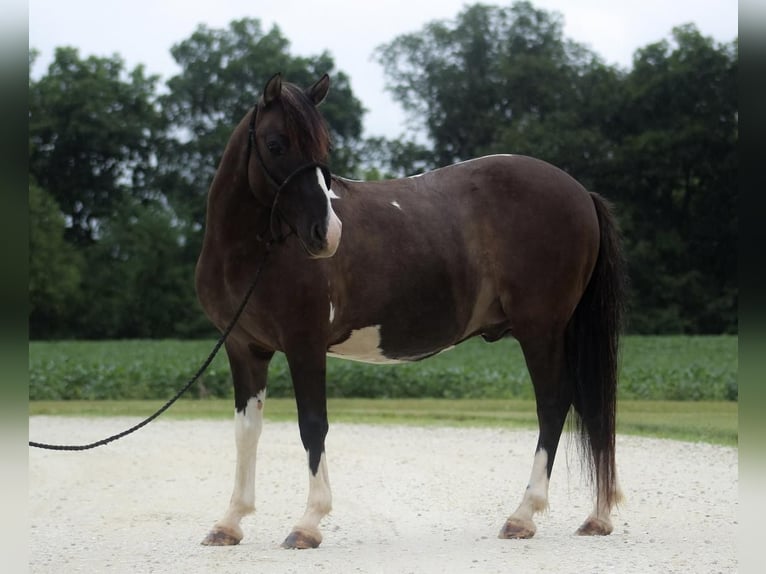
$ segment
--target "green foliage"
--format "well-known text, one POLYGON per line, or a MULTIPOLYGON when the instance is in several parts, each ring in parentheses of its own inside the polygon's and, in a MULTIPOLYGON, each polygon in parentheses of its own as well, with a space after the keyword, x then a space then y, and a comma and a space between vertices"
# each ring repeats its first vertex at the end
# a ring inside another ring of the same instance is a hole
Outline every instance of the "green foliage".
POLYGON ((29 186, 29 219, 31 223, 29 231, 29 293, 30 315, 30 335, 34 337, 41 333, 50 332, 49 325, 52 319, 58 316, 66 316, 72 301, 78 300, 83 262, 81 254, 76 251, 73 246, 64 240, 65 220, 54 198, 31 180, 29 186))
POLYGON ((75 48, 58 48, 46 75, 38 81, 29 81, 29 170, 41 187, 54 197, 68 220, 68 236, 74 243, 86 245, 96 239, 99 220, 110 217, 114 206, 129 194, 139 197, 148 192, 152 167, 151 159, 156 147, 160 116, 155 104, 157 76, 146 76, 141 65, 127 73, 122 59, 115 55, 109 58, 90 57, 82 59, 75 48))
MULTIPOLYGON (((168 398, 184 385, 209 352, 211 345, 205 341, 189 341, 183 342, 171 340, 143 341, 134 340, 99 342, 82 341, 38 342, 30 343, 29 363, 30 375, 30 400, 75 400, 168 398)), ((230 370, 224 353, 220 353, 216 358, 195 389, 190 390, 189 397, 230 396, 230 370)))
POLYGON ((614 93, 618 75, 601 63, 594 53, 563 37, 563 20, 560 15, 536 9, 530 2, 518 2, 506 8, 479 4, 466 7, 453 22, 435 21, 416 32, 401 36, 378 48, 376 55, 389 77, 389 89, 416 121, 422 121, 433 144, 434 165, 443 165, 489 153, 510 151, 542 158, 573 172, 583 163, 602 155, 604 143, 599 133, 606 99, 614 93))
POLYGON ((674 28, 671 41, 664 40, 639 50, 624 85, 625 96, 620 105, 620 123, 613 132, 620 170, 604 180, 625 211, 623 219, 628 257, 633 284, 632 327, 637 332, 737 332, 737 162, 738 116, 736 79, 738 55, 737 44, 717 45, 690 25, 674 28))
POLYGON ((704 400, 719 400, 736 401, 738 397, 738 338, 731 336, 663 336, 659 337, 641 336, 630 336, 625 338, 619 393, 621 399, 704 400))
POLYGON ((185 243, 185 230, 182 222, 174 221, 173 213, 159 202, 125 202, 116 210, 117 216, 103 224, 99 241, 85 250, 89 271, 82 284, 85 302, 72 322, 82 337, 93 339, 128 337, 142 337, 159 338, 174 336, 207 334, 213 331, 202 318, 202 311, 196 300, 193 283, 193 263, 196 253, 191 253, 185 243))
MULTIPOLYGON (((187 381, 206 357, 213 344, 209 341, 164 341, 32 342, 29 347, 30 400, 168 399, 187 381)), ((452 398, 532 399, 534 395, 519 346, 511 340, 490 344, 475 338, 450 351, 418 363, 374 366, 335 359, 328 359, 327 376, 328 396, 338 398, 452 398)), ((731 336, 709 337, 634 337, 625 339, 619 394, 621 399, 666 400, 737 400, 737 338, 731 336)), ((229 367, 222 352, 190 394, 196 398, 232 396, 229 367)), ((292 388, 286 363, 282 355, 277 355, 270 366, 268 392, 271 397, 292 397, 292 388)))

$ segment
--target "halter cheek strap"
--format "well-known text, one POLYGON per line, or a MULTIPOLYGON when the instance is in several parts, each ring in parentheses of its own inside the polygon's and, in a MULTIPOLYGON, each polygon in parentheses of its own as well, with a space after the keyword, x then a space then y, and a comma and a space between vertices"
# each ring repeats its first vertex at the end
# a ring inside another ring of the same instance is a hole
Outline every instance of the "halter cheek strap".
POLYGON ((297 177, 307 171, 318 168, 320 169, 325 180, 326 187, 329 189, 331 182, 331 172, 325 164, 318 162, 310 162, 297 168, 280 183, 276 179, 271 173, 266 165, 256 141, 255 135, 255 128, 259 104, 256 104, 251 115, 248 130, 246 173, 249 173, 249 164, 253 149, 260 167, 268 182, 275 192, 272 201, 270 217, 270 229, 273 242, 283 243, 290 234, 297 234, 295 227, 278 209, 278 202, 281 194, 297 177), (281 236, 279 226, 279 217, 290 227, 290 233, 281 236))

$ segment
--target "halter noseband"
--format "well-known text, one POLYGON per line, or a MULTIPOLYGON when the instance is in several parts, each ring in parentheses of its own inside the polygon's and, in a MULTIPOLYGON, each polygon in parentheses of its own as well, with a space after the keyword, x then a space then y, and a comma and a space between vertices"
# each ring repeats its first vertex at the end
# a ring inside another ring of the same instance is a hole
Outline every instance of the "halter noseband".
POLYGON ((310 162, 297 168, 280 183, 276 179, 271 173, 265 163, 255 138, 255 130, 259 106, 256 102, 249 122, 248 131, 246 174, 249 174, 249 164, 253 149, 262 171, 268 183, 275 191, 272 201, 270 217, 270 229, 273 242, 281 243, 285 241, 290 234, 297 234, 295 226, 285 218, 278 209, 278 203, 281 193, 300 175, 309 170, 319 168, 325 180, 326 187, 329 189, 331 181, 331 173, 327 165, 319 162, 310 162), (278 224, 278 218, 282 219, 290 229, 290 233, 281 236, 278 224))

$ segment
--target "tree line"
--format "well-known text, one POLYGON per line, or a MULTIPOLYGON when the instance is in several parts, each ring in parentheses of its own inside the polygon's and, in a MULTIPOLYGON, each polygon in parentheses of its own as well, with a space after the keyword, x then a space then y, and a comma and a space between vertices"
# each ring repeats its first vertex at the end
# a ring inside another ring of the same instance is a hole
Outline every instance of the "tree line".
MULTIPOLYGON (((43 76, 29 80, 29 327, 31 338, 126 338, 199 337, 212 332, 194 297, 193 272, 203 233, 206 192, 233 127, 253 105, 267 79, 276 71, 304 86, 326 71, 334 83, 323 109, 333 140, 330 169, 340 175, 367 179, 408 175, 488 153, 515 153, 536 156, 562 168, 616 204, 630 273, 629 330, 639 333, 720 333, 737 331, 737 98, 738 40, 718 44, 689 24, 675 27, 666 38, 636 50, 629 70, 610 65, 588 48, 565 37, 561 14, 537 9, 528 1, 503 7, 480 4, 465 7, 452 21, 432 21, 416 32, 399 36, 377 48, 373 56, 384 69, 388 88, 427 139, 362 137, 364 108, 352 91, 348 75, 337 69, 331 53, 297 57, 277 25, 266 31, 258 19, 235 20, 222 30, 201 26, 170 50, 181 71, 163 84, 140 65, 130 71, 119 56, 81 56, 75 48, 59 47, 43 76)), ((30 69, 37 55, 31 50, 30 69)))

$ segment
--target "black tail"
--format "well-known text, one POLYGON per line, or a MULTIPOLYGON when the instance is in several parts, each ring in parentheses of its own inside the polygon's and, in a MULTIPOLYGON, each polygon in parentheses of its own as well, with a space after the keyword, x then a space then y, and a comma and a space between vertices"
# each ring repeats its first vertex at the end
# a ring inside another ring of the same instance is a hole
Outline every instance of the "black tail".
POLYGON ((615 464, 615 426, 619 341, 623 325, 625 293, 625 273, 618 229, 608 202, 595 193, 591 193, 596 210, 600 229, 600 247, 595 267, 588 285, 567 328, 566 337, 566 352, 568 373, 575 386, 574 404, 582 444, 591 475, 597 488, 598 504, 607 504, 609 508, 619 501, 615 464))

